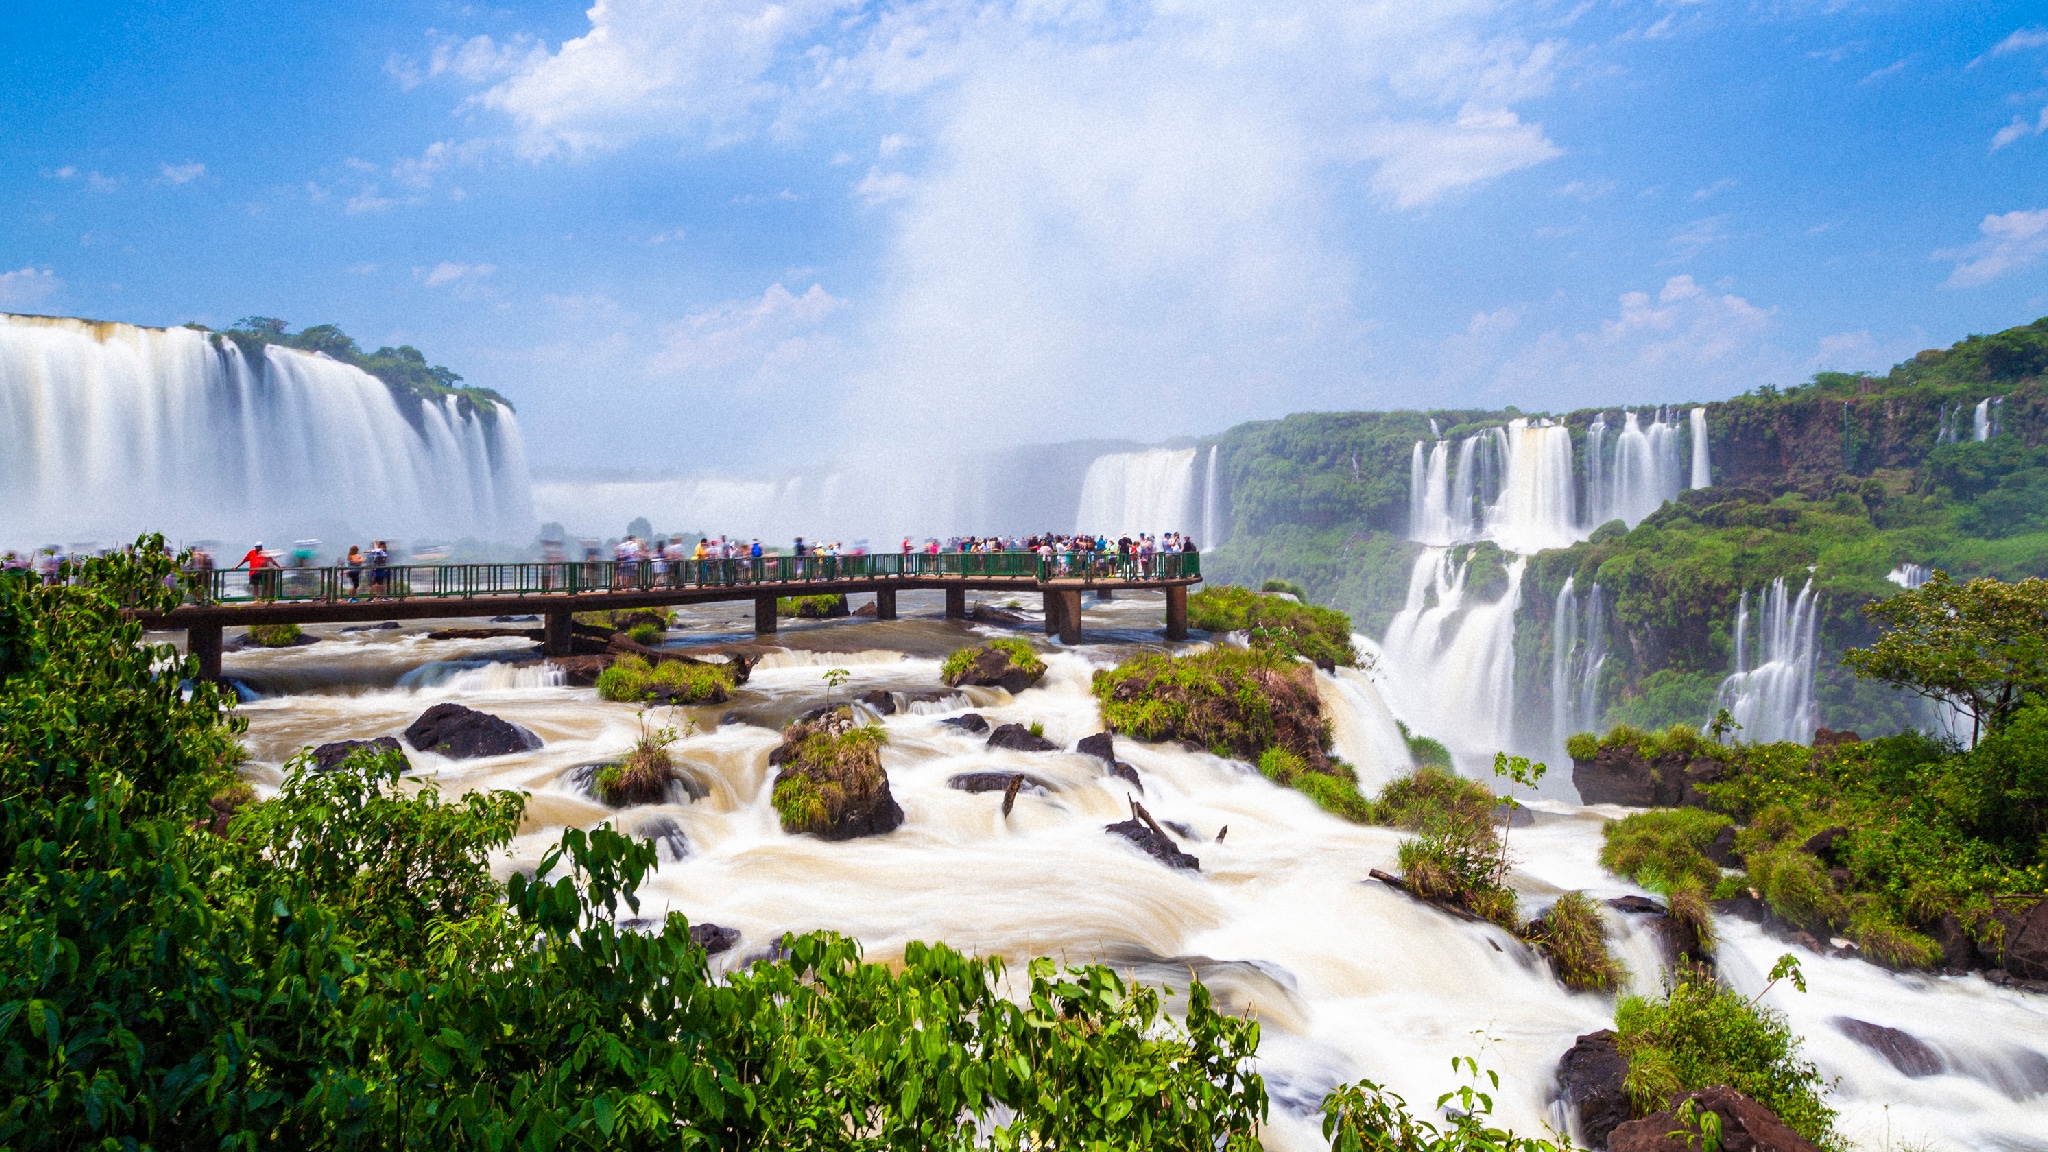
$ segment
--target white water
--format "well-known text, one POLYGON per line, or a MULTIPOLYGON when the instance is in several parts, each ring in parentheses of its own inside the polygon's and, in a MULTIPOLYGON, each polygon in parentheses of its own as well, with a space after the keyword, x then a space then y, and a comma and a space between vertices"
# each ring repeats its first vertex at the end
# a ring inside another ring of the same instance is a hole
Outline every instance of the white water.
POLYGON ((1741 727, 1740 740, 1759 743, 1786 741, 1809 744, 1816 728, 1814 682, 1817 659, 1815 636, 1817 610, 1811 577, 1796 598, 1790 598, 1784 579, 1778 577, 1760 597, 1761 621, 1751 648, 1750 596, 1746 589, 1740 598, 1735 633, 1735 671, 1720 685, 1719 700, 1741 727))
POLYGON ((1572 734, 1600 731, 1599 676, 1606 660, 1604 589, 1594 581, 1582 609, 1575 590, 1575 577, 1567 577, 1558 595, 1554 609, 1552 643, 1552 748, 1562 764, 1564 743, 1572 734))
POLYGON ((1214 549, 1222 544, 1220 513, 1220 483, 1218 471, 1218 458, 1220 446, 1212 444, 1208 452, 1203 493, 1201 535, 1197 543, 1203 549, 1214 549))
MULTIPOLYGON (((1240 764, 1170 746, 1117 740, 1117 755, 1138 767, 1149 809, 1188 828, 1201 873, 1172 873, 1100 829, 1126 815, 1129 789, 1088 756, 993 751, 926 712, 888 716, 884 763, 907 823, 887 837, 835 844, 781 834, 770 806, 772 729, 715 722, 725 707, 800 708, 824 698, 826 665, 854 670, 840 697, 877 687, 901 692, 937 686, 937 661, 883 651, 794 654, 760 670, 730 705, 687 711, 702 729, 674 750, 706 797, 615 812, 591 801, 571 783, 576 768, 620 756, 639 734, 633 706, 597 701, 591 691, 501 680, 469 686, 270 698, 244 707, 259 788, 300 744, 397 733, 441 692, 535 730, 548 744, 536 752, 460 763, 413 752, 420 777, 451 791, 509 786, 530 792, 529 818, 503 869, 531 864, 564 828, 610 823, 632 834, 671 820, 688 840, 684 856, 664 861, 643 890, 642 917, 674 911, 741 930, 742 943, 719 964, 744 961, 785 930, 831 929, 855 934, 878 962, 899 958, 907 941, 941 939, 974 953, 1108 962, 1137 979, 1177 985, 1199 974, 1225 1010, 1254 1012, 1263 1027, 1259 1066, 1275 1101, 1265 1145, 1276 1150, 1323 1148, 1313 1107, 1330 1086, 1367 1076, 1402 1094, 1421 1115, 1450 1087, 1449 1058, 1469 1054, 1502 1074, 1498 1119, 1534 1136, 1557 1120, 1548 1099, 1556 1060, 1579 1034, 1612 1025, 1613 997, 1566 992, 1521 945, 1493 928, 1455 921, 1367 878, 1368 868, 1393 869, 1402 833, 1342 823, 1240 764), (1027 771, 1054 790, 1020 795, 1008 820, 995 794, 970 795, 945 786, 954 772, 1027 771)), ((1773 989, 1766 1001, 1789 1015, 1824 1077, 1836 1078, 1842 1129, 1858 1147, 1879 1148, 1885 1135, 1939 1149, 2024 1148, 2039 1132, 2048 1055, 2048 1015, 2041 998, 1991 988, 1980 980, 1896 976, 1868 964, 1801 953, 1810 992, 1773 989), (1948 1072, 1912 1080, 1844 1036, 1832 1021, 1844 1015, 1905 1029, 1942 1052, 1948 1072)), ((1606 898, 1637 890, 1597 867, 1602 817, 1619 814, 1545 801, 1511 840, 1524 916, 1572 888, 1606 898)), ((994 723, 1038 721, 1065 748, 1100 726, 1087 681, 1113 650, 1052 651, 1045 684, 1018 695, 972 688, 970 706, 994 723)), ((1373 786, 1399 769, 1388 718, 1369 675, 1318 676, 1341 751, 1373 786)), ((362 669, 394 657, 474 660, 487 643, 354 634, 302 649, 229 653, 230 675, 315 660, 362 669)), ((1722 922, 1722 968, 1739 989, 1754 991, 1784 945, 1739 922, 1722 922)), ((1634 989, 1654 993, 1661 975, 1648 935, 1626 916, 1604 914, 1634 989)), ((1087 603, 1088 627, 1101 633, 1157 626, 1157 597, 1087 603)), ((819 637, 916 637, 939 622, 817 626, 819 637)))
POLYGON ((401 399, 369 374, 324 357, 273 347, 254 364, 229 340, 214 345, 203 332, 0 314, 0 544, 17 547, 91 540, 107 546, 149 529, 185 541, 212 538, 243 547, 257 536, 273 542, 308 536, 368 543, 371 536, 425 540, 468 536, 487 541, 522 541, 533 530, 526 464, 517 421, 506 408, 490 419, 461 415, 454 398, 435 404, 401 399))
POLYGON ((1181 532, 1189 531, 1194 492, 1195 449, 1161 449, 1104 455, 1091 462, 1083 482, 1074 528, 1076 532, 1118 534, 1181 532))
POLYGON ((1690 410, 1691 460, 1691 475, 1689 487, 1693 489, 1712 487, 1710 441, 1706 408, 1696 406, 1690 410))
POLYGON ((1683 488, 1677 430, 1660 412, 1646 427, 1636 412, 1624 412, 1623 426, 1603 464, 1603 483, 1589 486, 1589 498, 1593 504, 1590 528, 1618 518, 1631 528, 1667 501, 1675 497, 1683 488))
POLYGON ((1526 560, 1517 556, 1507 565, 1507 590, 1493 603, 1467 604, 1465 586, 1470 566, 1450 549, 1428 548, 1413 567, 1404 608, 1394 617, 1381 644, 1386 682, 1395 712, 1416 731, 1443 741, 1463 762, 1490 758, 1496 750, 1513 747, 1514 660, 1513 629, 1526 560))

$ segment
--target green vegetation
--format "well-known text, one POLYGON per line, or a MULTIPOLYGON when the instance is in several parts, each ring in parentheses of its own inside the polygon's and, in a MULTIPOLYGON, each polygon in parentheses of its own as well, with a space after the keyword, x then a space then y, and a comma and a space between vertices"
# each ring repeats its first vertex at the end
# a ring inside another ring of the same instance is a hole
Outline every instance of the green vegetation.
POLYGON ((957 686, 981 665, 992 671, 999 669, 1015 669, 1023 673, 1028 682, 1035 683, 1045 675, 1046 667, 1040 655, 1028 642, 1013 638, 996 638, 976 646, 960 648, 949 654, 942 665, 941 678, 947 686, 957 686))
POLYGON ((847 600, 844 594, 820 594, 816 595, 777 598, 777 616, 787 618, 822 619, 844 617, 849 615, 847 600))
POLYGON ((1417 894, 1432 901, 1453 906, 1513 931, 1517 926, 1517 896, 1505 882, 1510 864, 1503 841, 1495 832, 1491 820, 1474 821, 1452 814, 1439 814, 1428 818, 1417 837, 1400 844, 1398 859, 1404 880, 1417 894))
POLYGON ((1419 830, 1438 817, 1473 824, 1490 821, 1497 798, 1480 782, 1460 777, 1446 769, 1430 766, 1424 766, 1387 784, 1376 801, 1378 822, 1411 830, 1419 830))
POLYGON ((654 646, 663 638, 663 628, 650 622, 643 622, 628 629, 628 637, 635 642, 643 646, 654 646))
POLYGON ((1312 670, 1269 648, 1238 649, 1216 648, 1180 657, 1148 653, 1095 673, 1092 686, 1108 728, 1150 741, 1173 739, 1192 742, 1217 754, 1256 763, 1268 748, 1283 747, 1314 771, 1322 771, 1328 762, 1329 725, 1321 716, 1312 670))
POLYGON ((245 806, 215 833, 238 753, 231 697, 193 675, 156 675, 175 650, 151 645, 123 610, 168 611, 177 569, 156 538, 131 555, 86 562, 77 580, 47 585, 27 572, 0 572, 0 929, 0 1138, 8 1147, 536 1147, 996 1147, 1256 1149, 1268 1100, 1252 1065, 1258 1024, 1218 1013, 1198 982, 1170 1015, 1158 989, 1128 986, 1107 967, 1062 970, 1040 959, 1014 988, 1001 963, 913 942, 891 966, 862 963, 854 942, 828 935, 784 937, 785 954, 714 977, 680 914, 645 932, 616 927, 634 913, 656 849, 605 829, 568 831, 531 871, 497 884, 490 865, 521 822, 522 797, 481 793, 454 803, 398 783, 399 761, 360 754, 331 774, 295 762, 275 799, 245 806))
POLYGON ((1300 791, 1325 810, 1344 819, 1359 823, 1372 823, 1376 810, 1372 802, 1360 794, 1353 774, 1339 762, 1331 761, 1329 771, 1312 771, 1301 757, 1283 747, 1274 746, 1267 749, 1259 758, 1257 766, 1260 773, 1276 783, 1300 791))
POLYGON ((2022 707, 2048 693, 2048 579, 2034 578, 2008 583, 1983 578, 1960 586, 1938 569, 1921 588, 1866 607, 1866 613, 1886 628, 1883 635, 1870 647, 1848 653, 1844 662, 1859 673, 1956 708, 1971 718, 1971 737, 2004 730, 2022 707))
POLYGON ((1259 592, 1264 593, 1280 593, 1290 595, 1305 602, 1307 598, 1305 592, 1300 585, 1278 578, 1269 578, 1260 585, 1259 592))
POLYGON ((1322 667, 1355 666, 1361 662, 1352 641, 1350 619, 1345 613, 1239 587, 1227 585, 1204 587, 1187 598, 1190 626, 1212 633, 1245 631, 1252 646, 1308 659, 1322 667))
POLYGON ((246 317, 214 339, 231 339, 247 356, 260 360, 266 347, 273 345, 322 354, 352 365, 379 379, 395 392, 424 401, 454 397, 466 412, 473 412, 489 419, 496 415, 496 406, 513 407, 505 398, 491 389, 460 385, 461 377, 443 366, 429 365, 421 352, 411 346, 385 347, 366 353, 335 324, 314 325, 292 334, 284 321, 268 317, 246 317))
POLYGON ((599 698, 616 702, 639 703, 658 701, 674 704, 720 703, 729 699, 735 684, 734 674, 724 665, 682 660, 664 660, 652 665, 639 655, 627 655, 617 659, 598 676, 596 687, 599 698))
POLYGON ((643 713, 642 730, 633 749, 619 762, 607 765, 598 772, 594 781, 596 794, 601 801, 613 807, 658 803, 667 800, 670 782, 676 778, 675 767, 669 748, 680 736, 674 728, 646 729, 643 713))
POLYGON ((866 809, 888 785, 880 760, 880 748, 887 743, 887 734, 881 726, 855 724, 850 709, 842 707, 817 719, 792 725, 783 732, 785 755, 771 798, 785 831, 791 834, 822 834, 839 825, 849 811, 866 809))
POLYGON ((626 609, 576 612, 571 615, 574 623, 603 631, 624 631, 637 640, 636 630, 644 626, 652 626, 659 631, 666 631, 674 622, 674 611, 664 608, 636 608, 626 609))
POLYGON ((1721 879, 1720 869, 1705 854, 1718 835, 1733 824, 1727 816, 1693 808, 1644 811, 1604 823, 1600 864, 1609 871, 1629 877, 1644 888, 1668 894, 1688 886, 1712 894, 1721 879))
MULTIPOLYGON (((1470 1082, 1438 1098, 1437 1104, 1445 1119, 1445 1128, 1413 1116, 1402 1099, 1369 1080, 1337 1087, 1323 1102, 1323 1132, 1333 1152, 1559 1152, 1559 1146, 1543 1139, 1520 1136, 1491 1125, 1492 1091, 1499 1090, 1499 1076, 1489 1070, 1483 1073, 1476 1061, 1468 1057, 1452 1060, 1453 1072, 1463 1071, 1470 1082)), ((1571 1149, 1568 1139, 1562 1148, 1571 1149)))
POLYGON ((295 646, 303 635, 302 628, 296 623, 287 623, 264 625, 252 625, 249 629, 249 639, 262 647, 279 648, 295 646))
POLYGON ((1681 969, 1678 980, 1660 1000, 1625 995, 1616 1009, 1617 1045, 1630 1064, 1627 1086, 1638 1115, 1662 1110, 1678 1092, 1728 1084, 1771 1109, 1783 1122, 1825 1149, 1847 1147, 1832 1131, 1834 1113, 1823 1100, 1828 1087, 1812 1064, 1800 1058, 1798 1041, 1783 1017, 1710 980, 1681 969))
POLYGON ((1523 928, 1521 936, 1546 957, 1565 987, 1581 991, 1610 991, 1620 983, 1625 973, 1607 948, 1604 929, 1596 903, 1583 892, 1566 892, 1541 916, 1523 928))

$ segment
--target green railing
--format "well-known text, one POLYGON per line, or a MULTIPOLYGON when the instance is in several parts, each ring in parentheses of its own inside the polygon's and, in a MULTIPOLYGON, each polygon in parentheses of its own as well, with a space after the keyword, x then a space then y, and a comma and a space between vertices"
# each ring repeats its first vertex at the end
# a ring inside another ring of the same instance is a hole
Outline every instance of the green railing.
POLYGON ((852 580, 1006 577, 1047 581, 1061 579, 1140 581, 1200 577, 1199 553, 1164 553, 1142 558, 1111 553, 1057 552, 1050 559, 1028 551, 882 553, 848 556, 775 556, 721 560, 562 562, 302 568, 212 569, 193 573, 192 598, 203 603, 290 602, 330 603, 368 600, 678 591, 762 586, 801 595, 806 585, 852 580))

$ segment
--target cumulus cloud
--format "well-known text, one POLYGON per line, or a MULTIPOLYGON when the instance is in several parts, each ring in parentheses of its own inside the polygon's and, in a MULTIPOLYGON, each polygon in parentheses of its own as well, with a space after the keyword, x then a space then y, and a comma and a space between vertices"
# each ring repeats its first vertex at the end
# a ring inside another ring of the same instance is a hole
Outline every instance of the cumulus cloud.
POLYGON ((189 162, 178 165, 165 164, 161 166, 159 179, 161 183, 175 186, 189 183, 205 175, 207 166, 199 162, 189 162))
POLYGON ((1488 110, 1468 107, 1450 122, 1418 121, 1386 125, 1374 131, 1367 152, 1382 161, 1371 181, 1373 189, 1388 197, 1397 208, 1412 208, 1433 202, 1452 190, 1481 183, 1563 154, 1538 125, 1524 124, 1516 113, 1503 109, 1488 110))
POLYGON ((2016 116, 2011 123, 1999 130, 1994 136, 1989 150, 1995 152, 2023 138, 2048 132, 2048 107, 2043 107, 2037 119, 2031 122, 2024 117, 2016 116))
POLYGON ((11 309, 32 306, 49 297, 62 285, 50 269, 26 266, 17 270, 0 273, 0 309, 11 309))
POLYGON ((1956 265, 1946 283, 1948 287, 1958 288, 1979 286, 2030 266, 2048 255, 2048 208, 1987 215, 1980 223, 1981 240, 1965 247, 1941 250, 1933 254, 1933 259, 1954 261, 1956 265))
POLYGON ((760 362, 781 349, 786 355, 792 343, 804 340, 830 317, 847 306, 845 301, 828 293, 816 282, 802 296, 794 295, 780 282, 771 285, 760 297, 726 302, 691 315, 664 330, 661 350, 653 365, 661 373, 687 373, 760 362))

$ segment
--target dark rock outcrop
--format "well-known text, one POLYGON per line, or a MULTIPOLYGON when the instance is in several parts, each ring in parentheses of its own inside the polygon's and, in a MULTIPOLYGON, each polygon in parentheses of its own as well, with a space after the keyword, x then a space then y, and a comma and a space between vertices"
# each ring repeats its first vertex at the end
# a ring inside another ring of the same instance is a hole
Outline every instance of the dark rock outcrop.
POLYGON ((1705 797, 1697 791, 1698 786, 1719 781, 1723 767, 1713 759, 1670 752, 1646 759, 1632 746, 1602 746, 1593 761, 1573 760, 1573 782, 1585 804, 1612 804, 1629 807, 1653 807, 1702 806, 1705 797))
POLYGON ((1106 833, 1123 837, 1149 855, 1172 868, 1199 871, 1199 859, 1180 850, 1172 838, 1150 815, 1141 804, 1132 801, 1133 815, 1131 819, 1105 826, 1106 833))
POLYGON ((315 771, 330 772, 339 769, 352 753, 360 749, 374 753, 389 752, 404 752, 396 737, 382 736, 368 740, 348 740, 325 743, 313 749, 312 756, 315 771))
POLYGON ((1126 762, 1116 761, 1111 766, 1110 771, 1112 776, 1124 780, 1137 789, 1141 795, 1145 791, 1135 767, 1126 762))
POLYGON ((733 949, 741 937, 738 930, 721 926, 711 923, 696 923, 691 925, 689 931, 692 942, 703 948, 708 955, 717 955, 733 949))
POLYGON ((878 743, 849 742, 856 726, 850 708, 841 708, 813 720, 796 723, 784 730, 782 744, 770 753, 770 764, 781 766, 774 797, 785 831, 836 841, 886 834, 903 825, 904 812, 892 795, 889 779, 880 762, 878 743), (808 803, 785 806, 782 783, 796 777, 794 795, 810 794, 808 803))
POLYGON ((1981 957, 1975 943, 1960 918, 1951 912, 1942 916, 1930 934, 1942 954, 1942 968, 1958 971, 1966 971, 1981 966, 1981 957))
POLYGON ((893 693, 880 689, 875 689, 857 694, 856 700, 881 715, 893 715, 898 711, 893 693))
POLYGON ((1675 1111, 1689 1099, 1699 1112, 1713 1111, 1721 1120, 1721 1148, 1726 1152, 1819 1152, 1815 1145, 1784 1124, 1769 1108, 1728 1087, 1713 1087, 1675 1097, 1671 1108, 1617 1125, 1608 1140, 1608 1152, 1692 1152, 1697 1146, 1697 1136, 1693 1147, 1668 1135, 1681 1129, 1675 1111))
POLYGON ((640 838, 654 842, 658 849, 662 850, 670 861, 680 861, 689 855, 688 841, 681 827, 673 820, 666 817, 657 817, 641 823, 636 832, 640 838))
POLYGON ((1114 753, 1112 732, 1104 731, 1084 738, 1078 742, 1076 749, 1078 753, 1090 755, 1102 760, 1107 765, 1113 765, 1117 762, 1114 753))
POLYGON ((1837 1017, 1833 1022, 1842 1033, 1859 1044, 1881 1055, 1899 1071, 1908 1077, 1921 1078, 1937 1075, 1946 1070, 1946 1062, 1938 1052, 1921 1040, 1902 1030, 1849 1017, 1837 1017))
POLYGON ((1041 795, 1056 790, 1055 786, 1044 779, 1023 773, 991 771, 956 774, 948 779, 948 787, 970 793, 1005 792, 1014 781, 1021 780, 1023 787, 1041 795))
POLYGON ((494 716, 453 703, 440 703, 431 707, 405 730, 404 737, 418 751, 436 753, 454 759, 466 759, 531 751, 542 747, 542 740, 529 730, 494 716))
POLYGON ((2004 929, 2004 939, 2000 954, 2002 967, 2016 978, 2029 981, 2048 980, 2048 900, 2042 900, 2023 907, 2000 907, 1997 916, 2004 929))
POLYGON ((1041 736, 1033 734, 1025 725, 1012 723, 999 726, 992 731, 986 744, 990 748, 1001 748, 1025 752, 1058 751, 1057 745, 1041 736))
POLYGON ((1737 832, 1732 824, 1722 828, 1704 851, 1704 855, 1718 867, 1729 868, 1742 868, 1741 858, 1735 850, 1737 832))
POLYGON ((1606 1147, 1611 1132, 1629 1119, 1631 1107, 1625 1083, 1629 1068, 1627 1058, 1620 1053, 1614 1031, 1605 1029, 1577 1037, 1576 1044, 1561 1057, 1558 1067, 1558 1091, 1569 1112, 1576 1116, 1585 1146, 1594 1149, 1606 1147))
POLYGON ((1666 911, 1663 905, 1652 899, 1631 894, 1607 900, 1608 906, 1626 914, 1645 914, 1662 915, 1666 911))
POLYGON ((344 626, 339 631, 343 633, 374 631, 401 630, 402 626, 398 621, 386 621, 378 623, 344 626))
POLYGON ((950 717, 941 721, 942 724, 955 727, 969 733, 979 733, 989 731, 989 726, 985 718, 979 714, 970 712, 957 717, 950 717))
POLYGON ((1014 694, 1025 690, 1042 679, 1045 671, 1042 661, 1033 668, 1020 667, 1012 653, 1003 646, 1016 643, 1004 640, 1003 644, 986 644, 975 650, 973 657, 966 667, 947 680, 950 687, 974 686, 1000 687, 1014 694))

